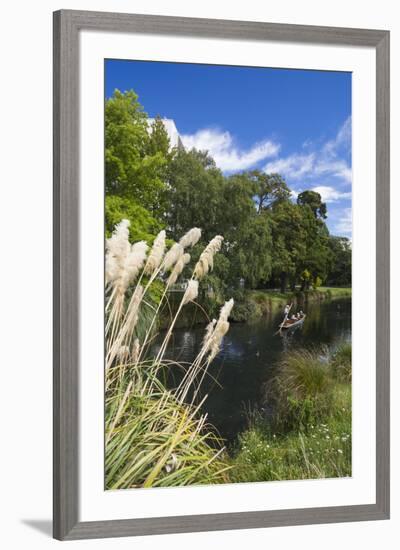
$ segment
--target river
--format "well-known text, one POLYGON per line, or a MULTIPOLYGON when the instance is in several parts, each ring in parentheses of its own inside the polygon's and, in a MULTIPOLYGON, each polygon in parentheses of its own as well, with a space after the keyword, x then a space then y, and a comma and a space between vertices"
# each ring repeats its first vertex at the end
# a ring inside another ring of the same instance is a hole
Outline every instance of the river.
MULTIPOLYGON (((261 406, 263 387, 271 376, 273 366, 288 351, 306 347, 334 346, 341 342, 351 340, 351 299, 330 301, 319 303, 311 303, 303 308, 307 316, 303 325, 281 334, 275 334, 282 317, 281 313, 264 317, 254 322, 231 324, 228 334, 224 338, 221 351, 212 364, 209 372, 210 376, 205 379, 202 386, 202 392, 209 394, 203 408, 208 412, 208 419, 217 429, 221 436, 232 444, 238 434, 247 426, 246 409, 253 409, 261 406)), ((205 327, 195 327, 190 329, 177 329, 169 346, 167 356, 178 361, 189 362, 193 360, 201 346, 205 327)), ((179 372, 172 372, 170 378, 171 387, 179 376, 179 372)))

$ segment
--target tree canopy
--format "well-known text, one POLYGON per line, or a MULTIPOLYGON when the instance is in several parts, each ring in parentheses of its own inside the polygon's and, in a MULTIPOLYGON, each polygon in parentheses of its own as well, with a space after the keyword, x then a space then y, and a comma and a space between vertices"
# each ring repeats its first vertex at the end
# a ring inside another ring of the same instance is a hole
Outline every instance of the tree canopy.
POLYGON ((131 240, 145 239, 151 241, 160 229, 166 229, 169 238, 177 239, 194 226, 202 228, 202 238, 192 253, 198 256, 206 243, 217 234, 224 235, 224 244, 213 271, 202 283, 205 289, 211 287, 221 293, 244 284, 248 288, 280 287, 283 292, 289 286, 293 289, 298 285, 303 291, 322 282, 340 286, 351 283, 351 247, 349 239, 330 235, 326 225, 327 207, 318 192, 306 190, 299 194, 296 201, 282 175, 254 170, 228 176, 222 173, 208 153, 196 150, 172 149, 162 119, 157 116, 151 124, 134 91, 122 92, 116 90, 105 106, 105 141, 106 231, 110 232, 113 226, 123 218, 131 220, 131 240))

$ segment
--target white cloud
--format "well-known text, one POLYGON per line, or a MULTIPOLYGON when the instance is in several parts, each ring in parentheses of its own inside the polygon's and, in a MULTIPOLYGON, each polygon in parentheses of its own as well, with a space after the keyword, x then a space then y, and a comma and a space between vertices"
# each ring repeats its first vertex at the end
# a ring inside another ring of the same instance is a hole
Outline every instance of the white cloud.
POLYGON ((349 116, 340 128, 335 138, 335 139, 329 141, 324 145, 323 149, 326 154, 333 156, 337 156, 338 151, 343 150, 349 150, 351 146, 352 125, 351 120, 351 116, 349 116))
POLYGON ((352 233, 352 208, 346 208, 341 211, 340 218, 333 225, 333 233, 337 235, 351 237, 352 233))
MULTIPOLYGON (((284 158, 280 158, 266 164, 264 168, 265 172, 278 172, 289 179, 296 180, 308 178, 314 178, 324 176, 333 177, 347 184, 351 183, 352 179, 352 169, 342 156, 350 151, 351 139, 351 118, 349 117, 342 125, 334 139, 327 142, 318 150, 307 154, 301 154, 295 153, 284 158)), ((307 142, 308 147, 311 142, 307 142)))
POLYGON ((296 154, 269 162, 264 168, 265 171, 269 173, 279 173, 292 179, 299 179, 313 170, 315 159, 314 154, 304 155, 296 154))
POLYGON ((314 166, 313 175, 319 176, 322 175, 329 175, 343 180, 347 183, 351 183, 352 179, 352 171, 346 162, 342 160, 330 159, 323 159, 316 162, 314 166))
POLYGON ((317 186, 312 188, 312 190, 320 194, 323 202, 334 202, 343 199, 351 199, 351 192, 342 192, 338 191, 332 187, 328 186, 317 186))
POLYGON ((218 167, 224 171, 231 172, 248 169, 254 166, 260 161, 277 155, 280 149, 280 145, 269 140, 265 140, 256 144, 248 150, 242 151, 236 147, 232 136, 228 131, 224 132, 217 129, 206 128, 198 131, 194 134, 181 136, 182 141, 186 149, 195 148, 199 150, 207 150, 214 159, 218 167))

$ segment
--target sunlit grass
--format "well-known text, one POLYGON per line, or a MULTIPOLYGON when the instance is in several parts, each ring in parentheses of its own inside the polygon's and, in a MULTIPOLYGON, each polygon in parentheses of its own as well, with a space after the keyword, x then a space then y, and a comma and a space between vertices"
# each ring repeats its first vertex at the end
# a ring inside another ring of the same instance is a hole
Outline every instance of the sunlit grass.
POLYGON ((289 354, 285 361, 279 365, 277 373, 268 393, 269 399, 273 399, 273 412, 266 418, 257 413, 250 415, 248 429, 239 436, 232 462, 233 468, 230 474, 231 479, 237 482, 262 481, 339 477, 351 476, 351 386, 347 381, 338 381, 335 375, 333 363, 322 360, 319 353, 304 351, 289 354))
POLYGON ((118 391, 112 390, 106 400, 106 487, 110 489, 118 489, 138 487, 182 486, 190 484, 215 483, 222 483, 227 481, 226 471, 229 467, 223 458, 222 443, 211 428, 206 423, 206 416, 199 413, 199 406, 190 406, 181 403, 160 383, 153 385, 151 389, 144 391, 149 374, 145 372, 146 365, 142 365, 143 371, 143 379, 139 385, 134 385, 127 381, 131 378, 136 379, 136 374, 127 370, 125 379, 118 391))

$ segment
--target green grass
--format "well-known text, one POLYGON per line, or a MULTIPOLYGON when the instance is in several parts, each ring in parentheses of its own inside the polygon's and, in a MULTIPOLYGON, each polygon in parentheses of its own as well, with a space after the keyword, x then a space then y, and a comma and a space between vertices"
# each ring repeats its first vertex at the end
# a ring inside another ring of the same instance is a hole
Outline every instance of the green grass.
POLYGON ((331 299, 352 297, 352 290, 349 286, 349 288, 343 287, 319 287, 316 292, 326 293, 330 294, 331 299))
POLYGON ((338 376, 334 365, 340 356, 342 365, 345 354, 348 360, 348 349, 342 348, 338 349, 329 363, 321 362, 317 353, 307 351, 292 353, 279 365, 277 373, 269 389, 267 402, 272 403, 274 413, 266 419, 255 413, 249 421, 249 428, 239 436, 237 445, 231 460, 232 468, 229 474, 232 481, 243 482, 340 477, 351 476, 351 385, 347 377, 338 376))
POLYGON ((340 381, 345 382, 351 382, 352 378, 352 349, 351 344, 345 343, 338 347, 338 348, 334 353, 331 360, 332 369, 332 373, 335 378, 340 381))
POLYGON ((151 389, 145 389, 148 385, 148 377, 153 376, 151 366, 137 364, 131 368, 127 366, 122 381, 108 390, 106 397, 106 439, 105 484, 107 489, 122 489, 138 487, 167 487, 201 484, 223 483, 228 481, 227 474, 229 467, 223 456, 222 442, 204 421, 197 407, 178 402, 172 393, 167 391, 160 381, 151 389))
POLYGON ((307 431, 301 430, 284 434, 275 434, 260 426, 256 426, 243 433, 239 439, 239 449, 233 461, 233 468, 230 473, 230 477, 233 482, 246 482, 341 477, 351 476, 351 409, 350 394, 343 403, 344 407, 338 410, 324 422, 310 425, 307 431))
POLYGON ((276 374, 272 379, 267 390, 267 402, 274 408, 273 424, 275 429, 285 431, 305 428, 309 425, 317 422, 329 415, 333 405, 334 382, 331 371, 325 360, 321 360, 321 353, 307 350, 299 350, 287 354, 278 366, 276 374))

